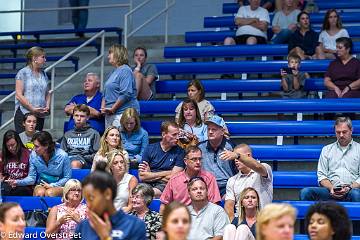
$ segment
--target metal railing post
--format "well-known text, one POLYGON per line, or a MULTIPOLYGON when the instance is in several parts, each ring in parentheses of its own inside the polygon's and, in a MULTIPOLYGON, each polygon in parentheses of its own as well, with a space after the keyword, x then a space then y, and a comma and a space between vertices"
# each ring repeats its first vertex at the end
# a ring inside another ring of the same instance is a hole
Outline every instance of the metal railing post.
POLYGON ((101 37, 101 53, 102 57, 101 60, 100 77, 100 88, 101 92, 103 90, 104 78, 104 69, 105 53, 105 32, 101 37))
POLYGON ((55 92, 53 90, 55 87, 55 67, 51 69, 51 93, 50 91, 51 96, 51 100, 50 117, 50 129, 53 129, 54 127, 54 114, 55 96, 54 98, 55 92))
POLYGON ((128 29, 128 25, 127 14, 125 14, 124 19, 124 46, 127 48, 128 29))
POLYGON ((168 42, 168 9, 169 3, 168 1, 170 0, 165 0, 165 6, 166 10, 165 17, 165 44, 169 43, 168 42))

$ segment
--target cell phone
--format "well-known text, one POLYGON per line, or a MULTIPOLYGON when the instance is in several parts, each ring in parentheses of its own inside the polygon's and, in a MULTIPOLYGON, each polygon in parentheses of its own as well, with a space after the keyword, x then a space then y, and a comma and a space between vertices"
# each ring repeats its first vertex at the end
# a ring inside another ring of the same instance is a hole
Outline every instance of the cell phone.
POLYGON ((292 70, 293 72, 293 69, 291 68, 282 68, 282 71, 284 71, 288 74, 293 74, 292 70))

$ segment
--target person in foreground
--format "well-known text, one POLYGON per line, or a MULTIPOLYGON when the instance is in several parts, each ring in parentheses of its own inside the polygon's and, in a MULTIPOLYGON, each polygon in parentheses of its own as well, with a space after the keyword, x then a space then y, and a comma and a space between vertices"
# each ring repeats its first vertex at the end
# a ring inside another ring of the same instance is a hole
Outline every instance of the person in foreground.
POLYGON ((354 141, 352 137, 353 128, 351 119, 347 117, 338 117, 335 122, 335 130, 337 141, 324 147, 321 152, 318 164, 318 169, 317 174, 320 187, 308 187, 301 190, 300 195, 300 200, 310 201, 329 200, 335 200, 356 202, 360 202, 360 157, 359 153, 360 149, 360 144, 354 141))
POLYGON ((296 219, 296 209, 291 206, 292 205, 286 204, 279 204, 273 203, 265 206, 259 213, 257 218, 256 233, 256 240, 292 240, 294 235, 294 226, 296 219))
POLYGON ((310 206, 306 215, 305 220, 306 231, 308 235, 310 240, 350 240, 352 233, 352 224, 347 213, 346 209, 342 206, 334 202, 319 202, 310 206))
POLYGON ((115 180, 112 175, 105 170, 107 163, 101 162, 97 164, 96 170, 86 177, 83 182, 83 194, 87 203, 89 219, 83 221, 77 225, 73 239, 84 239, 89 240, 98 239, 102 240, 119 239, 144 240, 146 237, 145 223, 136 217, 125 214, 122 210, 115 211, 114 200, 117 194, 117 185, 115 180))
POLYGON ((26 225, 24 213, 21 207, 16 203, 11 202, 7 202, 5 203, 1 203, 0 206, 0 239, 5 240, 11 239, 13 240, 22 239, 22 235, 24 234, 25 227, 26 225))
POLYGON ((46 224, 46 234, 55 234, 63 237, 59 237, 56 239, 66 240, 71 239, 77 224, 81 221, 87 218, 87 208, 85 204, 80 202, 83 200, 82 195, 82 189, 80 181, 76 179, 71 179, 65 184, 63 192, 62 201, 63 203, 58 205, 51 208, 46 224))
POLYGON ((162 240, 187 240, 187 237, 190 230, 191 224, 191 218, 190 213, 188 209, 184 204, 175 201, 167 205, 166 205, 163 212, 163 216, 162 229, 166 237, 162 240))

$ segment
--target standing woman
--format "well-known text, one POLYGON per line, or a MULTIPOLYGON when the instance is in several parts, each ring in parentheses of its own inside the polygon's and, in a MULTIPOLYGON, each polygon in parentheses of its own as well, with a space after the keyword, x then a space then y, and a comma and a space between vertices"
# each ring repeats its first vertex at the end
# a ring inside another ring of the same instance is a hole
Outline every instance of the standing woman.
POLYGON ((158 77, 158 73, 155 64, 149 64, 146 62, 147 58, 147 52, 145 48, 141 47, 137 47, 134 51, 134 62, 136 65, 133 71, 136 81, 136 88, 138 92, 137 96, 139 100, 150 100, 155 98, 156 90, 155 86, 155 82, 158 77))
POLYGON ((337 58, 329 64, 327 72, 325 73, 324 84, 328 90, 324 98, 360 98, 360 92, 359 90, 360 86, 360 61, 352 56, 351 52, 353 45, 351 38, 343 37, 336 39, 336 48, 337 58))
POLYGON ((255 240, 256 232, 256 219, 259 212, 260 207, 260 199, 258 194, 256 190, 251 187, 247 187, 242 191, 240 195, 239 206, 238 213, 239 211, 239 217, 234 218, 229 225, 225 226, 223 240, 255 240))
POLYGON ((174 201, 173 202, 165 206, 163 213, 162 229, 165 234, 165 240, 186 240, 190 230, 191 224, 191 217, 190 213, 188 209, 184 204, 174 201))
POLYGON ((352 233, 352 224, 350 219, 345 208, 335 202, 319 202, 310 206, 306 215, 305 220, 306 231, 308 235, 310 240, 350 240, 352 233))
POLYGON ((44 123, 44 117, 49 114, 50 104, 50 93, 48 87, 48 78, 44 71, 41 69, 46 62, 45 51, 39 47, 32 47, 26 52, 27 65, 18 72, 15 78, 16 80, 15 87, 16 91, 15 100, 15 114, 14 118, 15 130, 19 133, 24 131, 23 121, 25 113, 30 112, 34 113, 37 118, 37 122, 36 129, 40 131, 43 129, 44 123))
POLYGON ((115 149, 107 154, 107 169, 113 176, 117 184, 117 194, 114 200, 114 205, 117 210, 121 209, 125 212, 130 212, 132 209, 131 193, 138 183, 138 180, 132 175, 128 173, 129 169, 129 162, 128 158, 124 156, 124 154, 120 151, 115 149))
POLYGON ((322 54, 321 52, 320 58, 323 59, 335 59, 336 55, 336 39, 340 38, 341 37, 349 37, 347 30, 343 28, 341 18, 337 11, 335 9, 331 9, 326 12, 326 13, 322 27, 322 30, 319 36, 320 47, 322 54))
POLYGON ((101 113, 105 115, 105 127, 113 126, 120 127, 120 119, 122 114, 125 109, 131 107, 135 108, 140 113, 140 108, 139 104, 137 100, 137 93, 135 79, 131 69, 128 65, 128 54, 127 50, 124 46, 117 44, 110 46, 108 57, 109 63, 115 68, 110 74, 105 84, 104 89, 104 97, 102 103, 101 113))
POLYGON ((103 162, 107 162, 107 154, 111 151, 115 149, 116 149, 122 152, 128 160, 129 156, 127 152, 123 147, 121 140, 121 136, 118 128, 114 126, 109 126, 105 131, 103 135, 100 140, 100 147, 98 151, 95 155, 93 161, 92 168, 91 166, 91 171, 94 171, 98 162, 103 161, 103 162))
POLYGON ((77 225, 73 239, 100 240, 121 239, 142 240, 146 239, 145 223, 140 220, 137 217, 125 214, 121 209, 117 211, 114 205, 114 200, 117 194, 117 185, 113 176, 105 170, 106 165, 101 163, 97 166, 96 170, 86 177, 83 181, 83 194, 85 198, 88 210, 88 219, 81 222, 77 225))
MULTIPOLYGON (((188 97, 191 99, 196 101, 200 112, 202 121, 205 121, 210 115, 214 115, 215 111, 215 110, 211 103, 205 99, 205 91, 203 86, 200 81, 201 80, 195 79, 188 84, 187 93, 188 97)), ((175 111, 176 113, 175 119, 178 121, 180 115, 182 103, 184 102, 180 102, 175 111)))
POLYGON ((4 203, 0 203, 0 239, 5 240, 16 240, 23 239, 25 227, 26 225, 24 212, 18 203, 8 202, 4 203))
POLYGON ((294 235, 294 226, 296 219, 296 209, 291 206, 292 205, 286 204, 280 204, 272 203, 265 206, 259 213, 257 217, 256 234, 256 240, 292 240, 294 235))
POLYGON ((2 184, 2 191, 1 195, 6 196, 31 196, 33 191, 33 186, 23 186, 11 187, 8 183, 9 180, 13 180, 22 179, 28 176, 29 166, 30 150, 26 149, 22 143, 18 134, 18 133, 13 130, 8 130, 4 135, 3 139, 2 152, 0 158, 0 178, 4 181, 2 184))
POLYGON ((142 128, 141 125, 139 116, 137 112, 134 108, 129 108, 124 111, 120 121, 121 123, 121 137, 125 150, 129 153, 130 164, 136 165, 141 162, 143 154, 145 150, 149 143, 149 139, 147 131, 142 128))

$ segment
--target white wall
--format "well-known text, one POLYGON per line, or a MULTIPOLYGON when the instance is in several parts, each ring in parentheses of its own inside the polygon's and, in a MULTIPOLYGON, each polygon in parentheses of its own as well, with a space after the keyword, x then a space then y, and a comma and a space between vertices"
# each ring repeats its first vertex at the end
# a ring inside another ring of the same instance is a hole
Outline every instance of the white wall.
MULTIPOLYGON (((187 31, 198 31, 203 30, 203 20, 205 16, 222 15, 222 4, 225 0, 176 0, 176 5, 170 10, 169 17, 169 33, 173 35, 182 35, 187 31)), ((123 27, 124 23, 124 15, 129 9, 110 8, 106 9, 89 10, 89 16, 88 27, 109 27, 116 26, 123 27)), ((25 30, 51 29, 68 28, 72 28, 72 24, 65 24, 61 26, 58 23, 58 17, 57 12, 49 12, 45 13, 25 13, 25 30)), ((134 15, 134 27, 138 26, 153 13, 164 5, 165 0, 154 0, 153 3, 140 12, 134 15)), ((156 20, 148 26, 145 30, 141 30, 137 35, 139 36, 148 35, 162 35, 164 32, 164 28, 163 21, 164 17, 160 17, 159 20, 156 20)), ((35 8, 58 7, 58 1, 52 0, 25 0, 25 8, 35 8)), ((98 5, 122 3, 126 3, 130 0, 90 0, 90 5, 98 5)), ((133 0, 135 6, 142 2, 142 0, 133 0)))
MULTIPOLYGON (((1 14, 0 15, 0 26, 1 32, 18 31, 22 30, 21 29, 21 14, 19 13, 3 13, 1 14)), ((2 11, 15 10, 20 10, 21 8, 21 0, 10 0, 12 1, 6 0, 0 0, 0 10, 2 11)), ((7 37, 0 37, 0 39, 8 39, 12 37, 8 36, 10 37, 5 36, 7 37)))

